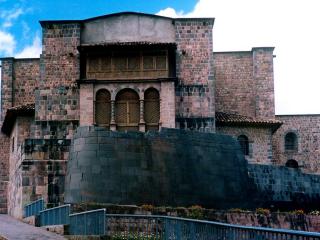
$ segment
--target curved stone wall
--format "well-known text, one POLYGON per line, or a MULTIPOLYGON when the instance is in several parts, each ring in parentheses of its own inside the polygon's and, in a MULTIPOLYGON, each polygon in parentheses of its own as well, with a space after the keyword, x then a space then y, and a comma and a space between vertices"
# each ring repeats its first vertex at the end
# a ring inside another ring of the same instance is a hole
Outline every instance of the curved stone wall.
POLYGON ((205 207, 224 208, 239 206, 246 200, 248 192, 247 188, 248 184, 247 164, 239 149, 237 142, 231 137, 223 135, 187 131, 175 129, 163 129, 159 132, 150 132, 146 133, 136 132, 112 132, 98 127, 89 126, 78 128, 73 140, 68 166, 65 187, 65 202, 71 203, 88 202, 98 202, 120 204, 146 204, 174 206, 188 206, 197 204, 205 207))

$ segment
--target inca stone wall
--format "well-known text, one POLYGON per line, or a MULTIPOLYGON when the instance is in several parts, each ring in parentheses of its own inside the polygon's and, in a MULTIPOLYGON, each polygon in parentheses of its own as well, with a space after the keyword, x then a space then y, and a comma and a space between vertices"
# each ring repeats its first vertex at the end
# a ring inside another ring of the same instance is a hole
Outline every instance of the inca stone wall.
POLYGON ((272 164, 272 155, 273 157, 272 148, 272 134, 270 128, 256 127, 243 127, 237 126, 239 127, 218 126, 215 131, 220 134, 224 134, 233 136, 236 140, 238 136, 243 135, 247 136, 249 141, 249 155, 245 156, 249 163, 253 163, 272 164))
MULTIPOLYGON (((39 59, 24 59, 4 58, 1 59, 2 65, 1 71, 2 75, 1 86, 1 122, 4 119, 7 109, 22 104, 34 102, 34 90, 37 88, 39 80, 39 59)), ((1 133, 0 138, 0 213, 7 213, 7 201, 9 174, 9 159, 11 150, 10 146, 12 143, 10 138, 1 133)), ((29 129, 23 129, 27 131, 29 129)))
POLYGON ((66 203, 97 202, 128 204, 151 204, 161 206, 190 206, 196 204, 203 206, 220 207, 240 206, 247 195, 247 181, 246 162, 240 152, 239 146, 235 140, 228 136, 164 128, 159 132, 152 132, 144 133, 134 132, 126 133, 106 131, 105 128, 91 127, 79 127, 74 137, 69 160, 65 186, 66 188, 65 199, 66 203))
POLYGON ((281 208, 296 209, 303 208, 301 209, 312 210, 317 209, 320 198, 320 179, 319 175, 306 174, 297 169, 288 168, 283 166, 275 166, 255 164, 248 164, 248 173, 254 184, 259 190, 255 200, 265 207, 270 207, 271 206, 281 208))
POLYGON ((217 111, 235 113, 260 119, 274 119, 275 112, 274 103, 273 68, 273 48, 254 48, 249 52, 228 52, 214 53, 214 67, 216 84, 215 87, 215 93, 216 107, 217 111))
POLYGON ((176 73, 178 80, 178 84, 175 89, 176 95, 176 114, 178 127, 183 128, 199 129, 204 125, 203 129, 207 129, 209 131, 214 131, 214 108, 215 104, 214 97, 214 86, 212 46, 212 37, 213 19, 176 19, 175 21, 177 49, 176 58, 176 73), (197 118, 203 118, 203 121, 190 121, 190 119, 195 119, 197 118), (189 126, 185 126, 185 122, 190 122, 189 126))
POLYGON ((26 139, 20 146, 11 156, 10 173, 10 179, 8 189, 8 213, 12 216, 19 218, 22 218, 23 210, 24 205, 43 197, 45 201, 50 206, 55 206, 64 201, 64 184, 66 172, 66 164, 69 154, 69 150, 70 140, 61 139, 57 140, 51 139, 26 139))
POLYGON ((317 173, 320 171, 319 165, 320 157, 320 133, 319 129, 320 125, 320 115, 278 115, 275 119, 282 121, 283 125, 277 130, 273 137, 273 144, 274 160, 277 164, 281 165, 285 165, 288 160, 294 160, 298 162, 299 168, 306 172, 317 173), (290 132, 297 134, 298 146, 297 151, 285 151, 285 135, 290 132))

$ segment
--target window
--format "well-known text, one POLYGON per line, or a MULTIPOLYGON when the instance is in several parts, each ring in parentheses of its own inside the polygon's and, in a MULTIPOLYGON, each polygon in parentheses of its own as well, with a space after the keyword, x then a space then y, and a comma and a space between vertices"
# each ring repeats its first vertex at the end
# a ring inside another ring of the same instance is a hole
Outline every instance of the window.
POLYGON ((111 105, 110 101, 111 97, 110 92, 104 89, 102 89, 98 91, 96 95, 95 108, 95 123, 101 126, 109 126, 110 122, 111 112, 111 105))
POLYGON ((291 159, 287 161, 285 165, 286 167, 291 168, 298 168, 299 166, 298 167, 298 162, 295 160, 291 159))
POLYGON ((115 117, 118 131, 139 131, 140 109, 139 96, 136 91, 135 91, 131 89, 124 89, 119 92, 118 93, 115 100, 115 117))
POLYGON ((297 151, 298 149, 298 142, 297 135, 295 133, 291 132, 290 132, 285 135, 285 151, 297 151))
POLYGON ((240 145, 242 151, 244 155, 247 155, 245 156, 249 155, 249 142, 248 137, 244 135, 240 135, 237 139, 240 145))
POLYGON ((149 89, 145 91, 144 98, 144 118, 146 125, 146 130, 158 130, 159 128, 160 114, 160 106, 159 93, 156 89, 152 88, 149 88, 149 89))
POLYGON ((12 152, 16 151, 15 150, 15 138, 13 136, 12 141, 12 152))

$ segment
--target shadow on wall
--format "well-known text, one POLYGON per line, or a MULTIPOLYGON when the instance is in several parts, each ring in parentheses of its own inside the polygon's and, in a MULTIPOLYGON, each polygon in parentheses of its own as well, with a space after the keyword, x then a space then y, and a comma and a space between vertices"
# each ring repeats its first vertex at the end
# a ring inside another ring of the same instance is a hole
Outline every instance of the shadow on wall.
POLYGON ((65 203, 93 202, 123 204, 145 204, 175 206, 189 206, 197 204, 205 207, 224 208, 246 205, 249 196, 248 185, 247 163, 242 154, 236 140, 229 136, 207 133, 194 132, 182 130, 162 128, 161 132, 127 132, 129 133, 107 131, 103 128, 93 127, 79 127, 75 135, 68 164, 65 188, 65 203))
POLYGON ((65 186, 65 202, 70 203, 90 202, 134 205, 150 204, 157 206, 185 206, 200 205, 207 208, 226 209, 239 207, 241 208, 254 209, 258 207, 289 209, 301 207, 305 209, 307 204, 311 207, 315 207, 320 199, 320 177, 316 175, 305 174, 297 169, 269 165, 253 164, 248 164, 241 151, 239 143, 233 138, 229 136, 210 133, 203 133, 184 130, 162 128, 161 132, 113 132, 97 127, 79 127, 74 137, 69 156, 65 186))

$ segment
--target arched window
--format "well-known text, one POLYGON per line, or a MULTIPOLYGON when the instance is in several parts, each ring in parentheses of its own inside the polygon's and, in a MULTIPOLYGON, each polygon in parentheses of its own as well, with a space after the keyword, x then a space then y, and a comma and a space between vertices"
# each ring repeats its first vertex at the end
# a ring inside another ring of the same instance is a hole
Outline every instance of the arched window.
POLYGON ((291 159, 286 162, 285 166, 289 168, 299 168, 298 163, 296 160, 291 159))
POLYGON ((249 142, 248 137, 244 135, 239 135, 237 139, 240 145, 242 151, 244 155, 249 155, 249 142))
POLYGON ((139 100, 139 96, 134 90, 130 89, 123 89, 117 94, 115 104, 115 117, 117 126, 117 130, 121 131, 132 130, 137 131, 139 130, 140 110, 139 100))
POLYGON ((111 110, 111 97, 110 92, 104 89, 100 89, 96 94, 95 109, 95 123, 101 126, 109 126, 110 122, 111 110))
POLYGON ((297 151, 298 149, 298 142, 297 135, 295 133, 291 132, 290 132, 285 135, 285 150, 288 151, 297 151))
POLYGON ((146 130, 158 130, 159 128, 160 114, 160 104, 159 93, 156 89, 152 88, 149 88, 149 89, 145 91, 144 98, 144 118, 146 125, 146 130))

